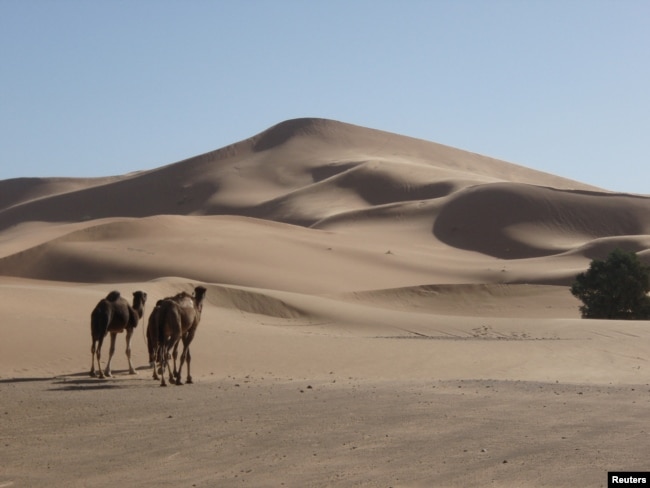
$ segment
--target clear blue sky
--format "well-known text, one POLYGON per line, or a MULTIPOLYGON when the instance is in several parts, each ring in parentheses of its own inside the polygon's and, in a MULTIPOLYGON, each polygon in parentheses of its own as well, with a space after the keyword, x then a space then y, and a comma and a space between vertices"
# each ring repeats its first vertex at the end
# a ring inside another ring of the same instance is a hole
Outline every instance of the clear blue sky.
POLYGON ((213 150, 248 137, 286 119, 309 116, 324 117, 438 142, 618 191, 650 194, 650 1, 641 0, 188 0, 0 0, 0 179, 28 176, 104 176, 157 167, 213 150))

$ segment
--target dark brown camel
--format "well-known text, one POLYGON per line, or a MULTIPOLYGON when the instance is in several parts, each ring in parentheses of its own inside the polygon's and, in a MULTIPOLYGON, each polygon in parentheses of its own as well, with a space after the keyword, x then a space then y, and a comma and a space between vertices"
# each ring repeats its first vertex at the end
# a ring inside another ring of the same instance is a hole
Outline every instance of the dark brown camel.
MULTIPOLYGON (((150 367, 153 367, 153 380, 159 380, 158 374, 164 374, 163 369, 166 365, 161 360, 161 352, 164 347, 165 351, 164 353, 166 360, 170 358, 169 352, 178 341, 180 337, 176 338, 175 333, 170 327, 160 329, 161 308, 165 309, 164 315, 166 317, 163 324, 167 324, 170 320, 169 315, 170 311, 168 306, 163 307, 164 302, 165 304, 173 303, 170 296, 165 299, 158 300, 148 319, 146 335, 150 367), (166 344, 171 341, 170 347, 166 344), (176 341, 172 338, 173 335, 176 341)), ((170 381, 175 381, 172 376, 170 371, 170 381)), ((180 318, 175 321, 180 323, 180 318)))
POLYGON ((180 377, 175 378, 176 374, 175 369, 176 366, 174 362, 174 373, 169 365, 169 352, 176 349, 178 344, 181 339, 183 334, 182 327, 182 313, 181 308, 177 302, 170 298, 158 301, 157 310, 153 319, 155 326, 152 332, 152 338, 154 342, 153 351, 154 364, 153 369, 153 379, 157 381, 159 372, 160 374, 161 386, 166 386, 165 378, 166 370, 169 374, 169 382, 180 384, 180 377), (160 363, 159 371, 156 363, 160 363))
MULTIPOLYGON (((160 362, 161 366, 160 371, 163 376, 160 386, 166 386, 164 379, 165 370, 166 366, 170 373, 170 381, 182 385, 181 374, 183 364, 187 361, 187 383, 192 383, 190 368, 191 359, 190 346, 201 318, 203 303, 207 289, 197 285, 192 296, 184 291, 172 297, 166 298, 158 303, 158 311, 150 317, 150 324, 153 320, 157 333, 148 334, 148 337, 155 340, 155 346, 151 349, 154 362, 160 362), (174 369, 172 374, 168 364, 168 353, 173 349, 174 369), (178 369, 176 369, 176 362, 178 350, 178 345, 182 340, 183 348, 178 369)), ((154 379, 157 379, 156 365, 154 364, 154 379)))
POLYGON ((131 341, 134 328, 138 325, 140 319, 144 313, 144 306, 148 295, 142 291, 133 292, 133 303, 132 307, 117 291, 111 291, 106 298, 100 301, 91 313, 91 327, 92 345, 91 349, 92 361, 90 376, 95 377, 95 356, 97 361, 97 373, 100 378, 111 375, 111 362, 115 349, 116 335, 126 330, 126 352, 129 368, 129 374, 137 374, 131 363, 131 341), (111 342, 109 350, 109 358, 104 371, 102 371, 100 361, 102 344, 105 337, 110 331, 111 337, 111 342))

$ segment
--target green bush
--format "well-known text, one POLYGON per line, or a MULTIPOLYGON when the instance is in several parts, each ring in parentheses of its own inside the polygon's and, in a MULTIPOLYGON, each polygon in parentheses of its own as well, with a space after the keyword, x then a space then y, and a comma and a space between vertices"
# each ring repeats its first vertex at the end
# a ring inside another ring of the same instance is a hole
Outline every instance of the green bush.
POLYGON ((616 249, 604 260, 593 260, 588 270, 579 274, 571 287, 571 293, 584 303, 580 309, 583 318, 613 319, 646 320, 650 319, 650 297, 646 296, 650 289, 650 268, 642 263, 635 253, 616 249))

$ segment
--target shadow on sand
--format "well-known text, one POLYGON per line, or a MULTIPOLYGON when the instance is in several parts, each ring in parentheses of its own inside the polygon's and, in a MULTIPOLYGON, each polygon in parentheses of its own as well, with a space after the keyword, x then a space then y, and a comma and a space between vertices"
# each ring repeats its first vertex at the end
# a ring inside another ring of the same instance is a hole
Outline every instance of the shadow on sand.
POLYGON ((129 375, 127 370, 121 370, 113 371, 113 376, 108 378, 90 377, 88 371, 52 376, 30 377, 0 378, 0 386, 4 384, 39 383, 50 383, 53 385, 48 391, 101 390, 127 388, 131 388, 143 383, 141 380, 150 379, 148 375, 139 372, 151 371, 151 366, 140 366, 135 369, 141 374, 135 375, 129 375), (129 381, 129 379, 136 380, 141 381, 129 381))
POLYGON ((56 376, 48 379, 52 381, 54 386, 48 390, 53 391, 85 391, 133 388, 141 386, 145 383, 150 383, 150 376, 140 372, 152 370, 150 366, 140 366, 135 368, 140 373, 137 375, 132 375, 128 374, 128 370, 114 370, 112 377, 105 378, 91 377, 87 371, 56 376))
POLYGON ((43 382, 50 381, 56 379, 55 377, 22 377, 18 378, 12 378, 0 379, 0 384, 26 383, 31 382, 43 382))
POLYGON ((16 378, 0 379, 0 385, 5 384, 14 384, 48 382, 54 385, 62 385, 47 389, 51 391, 62 390, 68 391, 73 390, 85 390, 108 389, 116 388, 122 386, 117 382, 113 382, 105 380, 91 378, 87 378, 88 373, 83 374, 79 373, 75 374, 52 377, 28 377, 16 378), (83 375, 84 379, 80 379, 83 375))
POLYGON ((55 379, 52 387, 47 390, 52 391, 80 391, 103 390, 123 388, 125 386, 119 382, 112 381, 112 378, 102 379, 93 378, 81 379, 68 379, 59 377, 55 379))

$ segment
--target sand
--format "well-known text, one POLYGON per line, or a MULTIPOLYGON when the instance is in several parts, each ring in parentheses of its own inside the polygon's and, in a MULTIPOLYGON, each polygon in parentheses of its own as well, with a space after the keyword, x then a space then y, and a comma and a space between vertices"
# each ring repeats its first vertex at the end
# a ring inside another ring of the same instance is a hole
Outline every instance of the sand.
POLYGON ((582 320, 569 287, 576 274, 617 247, 636 252, 650 264, 650 197, 611 192, 516 165, 426 141, 323 119, 296 119, 217 151, 152 170, 97 179, 20 179, 0 181, 0 382, 0 486, 287 486, 466 487, 607 486, 607 471, 649 470, 650 432, 646 418, 650 401, 649 322, 582 320), (157 300, 201 284, 208 289, 202 320, 192 347, 192 385, 159 387, 149 366, 142 322, 134 332, 133 359, 139 374, 128 375, 123 334, 119 335, 111 379, 90 378, 90 312, 99 300, 115 288, 128 298, 136 289, 148 292, 145 321, 157 300))

